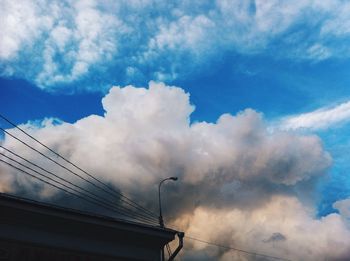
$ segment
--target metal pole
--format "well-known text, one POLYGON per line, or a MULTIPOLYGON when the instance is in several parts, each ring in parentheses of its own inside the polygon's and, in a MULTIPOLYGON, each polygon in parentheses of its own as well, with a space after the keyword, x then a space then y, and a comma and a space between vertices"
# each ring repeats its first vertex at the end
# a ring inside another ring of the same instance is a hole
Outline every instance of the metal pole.
MULTIPOLYGON (((161 186, 165 181, 170 180, 176 181, 179 178, 175 177, 170 177, 165 179, 164 179, 159 183, 158 190, 159 208, 159 224, 161 228, 164 228, 164 223, 162 214, 161 197, 161 186)), ((164 245, 163 248, 161 250, 161 261, 165 261, 164 250, 164 245)))
MULTIPOLYGON (((164 228, 164 223, 162 214, 161 197, 161 187, 162 183, 168 180, 171 180, 175 181, 179 178, 175 177, 168 177, 170 178, 163 179, 159 184, 158 190, 159 206, 159 224, 161 228, 164 228)), ((164 248, 163 250, 163 256, 164 254, 164 248)))
MULTIPOLYGON (((161 199, 161 186, 164 181, 168 179, 165 179, 163 180, 159 183, 158 191, 159 193, 159 223, 161 228, 164 228, 164 224, 162 214, 161 199)), ((164 254, 164 249, 163 251, 163 256, 164 254)))

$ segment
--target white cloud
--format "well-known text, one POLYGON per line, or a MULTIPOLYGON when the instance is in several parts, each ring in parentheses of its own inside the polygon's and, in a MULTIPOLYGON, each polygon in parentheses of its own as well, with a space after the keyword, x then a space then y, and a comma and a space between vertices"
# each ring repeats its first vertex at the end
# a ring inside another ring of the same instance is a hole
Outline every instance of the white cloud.
POLYGON ((322 60, 329 58, 332 54, 330 50, 326 47, 323 46, 319 44, 315 44, 308 48, 307 51, 306 51, 311 59, 322 60))
POLYGON ((117 47, 115 39, 120 32, 125 33, 126 27, 114 16, 99 10, 95 1, 78 1, 73 4, 59 1, 28 0, 20 2, 10 1, 2 1, 1 20, 0 26, 3 30, 0 41, 0 60, 6 65, 3 74, 14 74, 24 75, 39 86, 43 88, 72 82, 77 80, 88 73, 91 66, 104 62, 110 61, 117 52, 117 47), (28 59, 29 69, 24 65, 28 59))
MULTIPOLYGON (((189 95, 179 88, 151 82, 148 88, 136 88, 132 86, 112 88, 102 101, 105 112, 104 116, 91 115, 72 124, 45 119, 41 122, 33 122, 22 125, 28 132, 98 177, 121 188, 123 192, 151 209, 156 209, 156 194, 158 181, 165 177, 179 176, 179 185, 169 184, 164 202, 167 202, 164 211, 166 220, 187 229, 188 234, 228 245, 241 244, 248 248, 290 257, 294 254, 302 260, 321 256, 326 253, 331 257, 340 257, 349 245, 349 232, 343 229, 343 224, 337 215, 330 215, 322 219, 313 218, 312 209, 300 203, 311 201, 304 198, 302 191, 304 186, 310 192, 314 180, 326 173, 331 161, 329 154, 323 149, 320 141, 316 136, 295 134, 276 131, 272 133, 268 132, 261 114, 249 109, 234 116, 226 114, 221 116, 216 123, 199 122, 190 124, 189 117, 195 107, 189 103, 189 95), (271 242, 277 232, 287 239, 282 242, 271 242)), ((57 199, 61 194, 47 186, 41 186, 31 180, 4 167, 7 175, 1 175, 1 186, 15 193, 26 193, 37 197, 57 199)), ((2 145, 11 149, 57 173, 75 182, 82 184, 71 175, 55 167, 6 135, 2 145)), ((216 253, 212 260, 224 258, 223 253, 216 253)), ((22 134, 14 129, 10 131, 23 138, 22 134)), ((194 244, 193 248, 202 251, 200 246, 194 244)), ((39 148, 35 142, 27 141, 33 146, 39 148)))
POLYGON ((93 1, 63 1, 29 0, 21 1, 1 0, 0 23, 2 30, 0 42, 1 75, 6 76, 12 75, 33 81, 42 88, 51 90, 75 82, 79 83, 79 88, 101 88, 99 76, 102 72, 107 80, 121 83, 135 81, 135 77, 141 79, 171 80, 206 63, 211 59, 227 51, 246 53, 265 53, 270 44, 274 45, 274 55, 281 58, 316 61, 327 59, 331 57, 348 57, 350 53, 347 42, 349 37, 347 26, 350 22, 347 12, 350 5, 343 1, 322 1, 300 0, 291 2, 269 1, 219 0, 215 2, 209 1, 182 1, 175 3, 166 3, 159 1, 93 1), (132 68, 137 74, 131 74, 128 68, 132 68))
POLYGON ((314 130, 323 129, 336 126, 342 123, 349 121, 350 117, 350 102, 346 102, 331 108, 327 107, 318 109, 314 111, 294 116, 287 117, 281 121, 280 126, 283 129, 289 129, 293 130, 300 129, 309 129, 314 130))
MULTIPOLYGON (((189 236, 216 243, 220 245, 229 245, 233 247, 292 260, 306 260, 310 261, 331 260, 347 260, 350 255, 350 231, 341 216, 337 214, 332 214, 320 219, 314 217, 314 210, 301 204, 299 200, 293 197, 275 196, 266 204, 253 210, 231 209, 215 209, 199 207, 192 212, 180 217, 173 224, 185 230, 189 236)), ((224 249, 219 249, 187 238, 183 255, 193 256, 191 260, 218 260, 222 261, 237 260, 261 260, 258 256, 250 255, 224 249)))
POLYGON ((340 4, 340 2, 338 1, 332 1, 330 2, 334 2, 327 7, 334 11, 332 11, 332 15, 329 20, 328 18, 323 25, 321 30, 321 34, 325 36, 329 36, 330 35, 334 37, 344 37, 349 36, 350 32, 349 28, 350 24, 350 20, 348 16, 348 14, 350 10, 350 3, 348 2, 344 2, 340 4))
MULTIPOLYGON (((144 162, 159 175, 165 175, 166 171, 162 174, 157 171, 164 161, 164 168, 168 168, 167 163, 174 161, 182 170, 184 179, 190 183, 196 183, 212 175, 223 175, 228 182, 237 179, 249 181, 257 178, 276 184, 294 185, 299 182, 322 174, 331 162, 328 154, 324 152, 319 139, 315 136, 299 136, 291 134, 281 133, 268 134, 261 115, 250 109, 242 112, 235 117, 228 114, 222 115, 215 124, 200 122, 189 125, 189 117, 194 108, 189 103, 189 97, 182 89, 151 82, 149 89, 137 88, 130 86, 122 88, 116 87, 111 89, 109 94, 102 101, 106 113, 104 117, 92 116, 80 120, 72 125, 65 123, 57 126, 50 124, 45 128, 36 128, 29 125, 30 131, 39 136, 45 137, 47 143, 55 147, 59 146, 61 152, 68 154, 81 163, 96 170, 98 164, 93 160, 80 159, 80 152, 76 151, 77 155, 71 151, 72 147, 93 150, 100 155, 105 155, 107 150, 115 150, 121 162, 140 167, 144 162), (62 134, 68 142, 61 145, 56 144, 62 134), (97 127, 100 134, 98 148, 93 138, 97 133, 97 127), (130 153, 123 153, 123 148, 127 148, 130 153), (307 163, 303 160, 306 156, 310 159, 307 163), (94 163, 90 167, 89 162, 94 163)), ((122 166, 115 166, 117 172, 124 173, 128 178, 133 177, 137 180, 140 169, 126 168, 122 166)), ((101 159, 102 168, 109 162, 109 158, 101 159)), ((149 170, 144 168, 144 175, 150 175, 149 170)))
POLYGON ((350 219, 350 199, 343 199, 345 200, 340 200, 335 202, 333 205, 334 208, 338 210, 341 216, 349 221, 350 219))
POLYGON ((32 47, 32 40, 39 36, 42 30, 47 30, 52 22, 51 19, 47 16, 40 14, 40 7, 37 3, 30 1, 24 1, 20 3, 13 1, 1 1, 0 22, 0 27, 3 29, 0 37, 0 59, 3 60, 16 59, 18 54, 25 46, 32 47))
POLYGON ((77 3, 68 10, 59 10, 69 12, 74 17, 67 17, 60 13, 58 19, 60 25, 52 28, 50 34, 45 43, 44 52, 44 70, 37 75, 36 81, 40 86, 56 84, 68 83, 74 81, 87 74, 91 66, 97 63, 110 61, 117 49, 114 39, 117 35, 117 30, 121 31, 126 30, 116 17, 102 12, 97 9, 95 1, 83 1, 77 3), (56 56, 61 56, 57 62, 56 56))

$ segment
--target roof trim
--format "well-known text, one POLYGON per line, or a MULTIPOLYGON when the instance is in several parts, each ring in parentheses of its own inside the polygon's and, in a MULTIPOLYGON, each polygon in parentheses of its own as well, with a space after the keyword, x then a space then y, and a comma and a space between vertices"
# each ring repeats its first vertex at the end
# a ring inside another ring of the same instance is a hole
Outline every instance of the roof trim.
POLYGON ((0 193, 0 204, 9 207, 16 208, 33 212, 74 220, 97 225, 112 227, 134 231, 142 231, 156 235, 160 237, 174 237, 178 231, 172 229, 149 225, 116 218, 112 217, 79 210, 75 209, 58 206, 53 204, 45 203, 33 200, 4 193, 0 193))

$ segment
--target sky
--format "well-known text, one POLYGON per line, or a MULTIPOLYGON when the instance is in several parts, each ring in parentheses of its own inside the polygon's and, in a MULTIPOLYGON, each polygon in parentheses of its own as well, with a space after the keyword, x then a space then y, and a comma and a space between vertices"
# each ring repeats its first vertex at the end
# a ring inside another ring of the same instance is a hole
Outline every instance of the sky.
MULTIPOLYGON (((120 189, 135 200, 156 210, 155 199, 144 195, 155 195, 159 180, 172 175, 180 176, 177 184, 168 184, 165 213, 171 225, 204 240, 297 260, 347 260, 350 256, 350 180, 348 176, 350 140, 350 79, 348 71, 350 66, 350 3, 341 0, 323 1, 304 0, 288 1, 267 0, 163 1, 152 0, 104 1, 85 0, 71 1, 26 0, 21 1, 0 0, 0 112, 29 132, 67 157, 120 189)), ((0 191, 55 201, 61 200, 60 192, 26 178, 1 165, 0 191)), ((262 260, 257 258, 189 241, 181 256, 182 260, 262 260)), ((0 143, 49 168, 53 167, 2 133, 0 143)), ((2 120, 0 127, 12 129, 2 120)))

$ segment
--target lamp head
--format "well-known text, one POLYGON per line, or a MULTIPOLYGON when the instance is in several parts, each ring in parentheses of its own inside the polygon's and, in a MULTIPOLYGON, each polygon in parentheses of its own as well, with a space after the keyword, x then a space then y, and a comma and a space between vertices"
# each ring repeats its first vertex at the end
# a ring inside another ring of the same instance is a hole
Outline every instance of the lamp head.
POLYGON ((178 177, 171 177, 168 179, 174 180, 172 181, 177 181, 178 179, 178 177))

